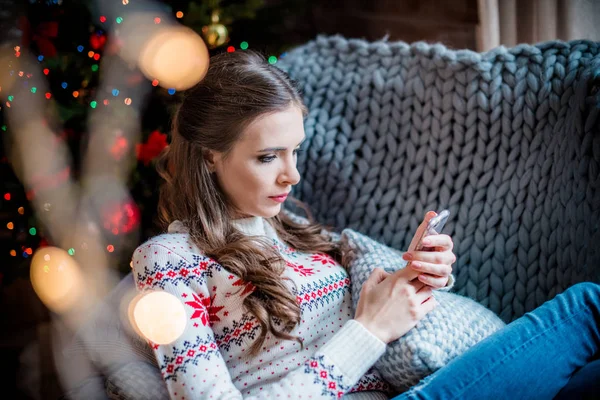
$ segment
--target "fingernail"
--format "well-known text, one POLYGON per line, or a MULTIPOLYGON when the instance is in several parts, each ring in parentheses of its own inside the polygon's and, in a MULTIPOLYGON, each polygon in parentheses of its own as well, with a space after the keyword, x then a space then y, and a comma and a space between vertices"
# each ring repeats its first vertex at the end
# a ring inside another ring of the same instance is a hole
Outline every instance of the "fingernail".
POLYGON ((408 260, 412 260, 413 258, 412 254, 408 253, 406 253, 403 255, 404 259, 408 260))
POLYGON ((430 245, 431 244, 431 240, 426 238, 422 240, 422 243, 426 245, 430 245))

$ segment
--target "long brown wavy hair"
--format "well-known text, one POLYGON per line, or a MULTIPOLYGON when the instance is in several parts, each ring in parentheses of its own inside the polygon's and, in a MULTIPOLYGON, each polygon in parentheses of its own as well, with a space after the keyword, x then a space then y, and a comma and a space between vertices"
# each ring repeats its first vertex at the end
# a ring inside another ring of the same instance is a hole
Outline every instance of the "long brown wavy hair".
MULTIPOLYGON (((207 149, 228 154, 249 124, 259 116, 285 110, 292 106, 297 106, 307 113, 298 90, 287 74, 269 63, 258 53, 250 51, 237 51, 233 53, 222 53, 211 58, 207 74, 201 82, 187 91, 174 116, 170 143, 159 159, 157 168, 162 180, 158 207, 160 220, 164 229, 175 220, 182 221, 196 245, 208 256, 216 260, 225 268, 245 281, 254 284, 255 290, 244 299, 243 306, 258 319, 262 329, 250 350, 250 355, 256 355, 261 349, 268 333, 283 340, 297 340, 302 346, 302 339, 289 333, 301 320, 301 310, 291 287, 286 284, 282 275, 286 265, 282 255, 266 240, 251 238, 240 232, 231 223, 230 203, 214 175, 210 173, 204 156, 207 149)), ((308 225, 295 223, 284 212, 268 220, 283 241, 299 251, 327 253, 339 260, 339 246, 322 233, 323 227, 312 220, 308 225)))

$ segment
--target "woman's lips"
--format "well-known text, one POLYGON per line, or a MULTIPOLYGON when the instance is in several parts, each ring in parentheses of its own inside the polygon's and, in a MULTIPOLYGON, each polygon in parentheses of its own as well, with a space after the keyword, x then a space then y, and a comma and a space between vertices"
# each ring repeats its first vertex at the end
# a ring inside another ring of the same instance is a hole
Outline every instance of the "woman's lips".
POLYGON ((270 196, 269 198, 279 203, 283 203, 286 199, 287 197, 287 193, 286 195, 276 196, 270 196))

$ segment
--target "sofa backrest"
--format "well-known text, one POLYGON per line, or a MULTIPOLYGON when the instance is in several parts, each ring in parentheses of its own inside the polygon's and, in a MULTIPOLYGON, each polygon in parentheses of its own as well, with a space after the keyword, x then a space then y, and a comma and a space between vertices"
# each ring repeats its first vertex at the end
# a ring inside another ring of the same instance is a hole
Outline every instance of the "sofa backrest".
POLYGON ((458 260, 454 267, 457 292, 478 300, 509 322, 579 281, 600 279, 600 128, 598 123, 600 76, 600 43, 587 41, 555 42, 496 49, 486 53, 452 50, 437 44, 350 40, 337 36, 320 37, 287 53, 277 64, 298 82, 310 111, 304 125, 308 141, 297 159, 302 178, 293 195, 307 203, 319 221, 339 229, 350 227, 404 251, 427 210, 450 209, 451 217, 443 232, 452 235, 458 260))

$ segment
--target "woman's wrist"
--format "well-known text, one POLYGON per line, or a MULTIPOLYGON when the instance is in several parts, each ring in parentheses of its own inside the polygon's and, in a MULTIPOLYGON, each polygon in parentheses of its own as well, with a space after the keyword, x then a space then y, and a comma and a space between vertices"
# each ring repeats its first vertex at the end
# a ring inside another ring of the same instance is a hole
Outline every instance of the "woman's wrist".
POLYGON ((353 319, 362 325, 362 326, 374 336, 376 337, 383 342, 387 344, 389 341, 386 340, 382 334, 378 330, 374 328, 372 322, 362 316, 358 316, 353 319))

